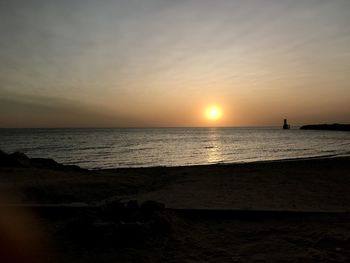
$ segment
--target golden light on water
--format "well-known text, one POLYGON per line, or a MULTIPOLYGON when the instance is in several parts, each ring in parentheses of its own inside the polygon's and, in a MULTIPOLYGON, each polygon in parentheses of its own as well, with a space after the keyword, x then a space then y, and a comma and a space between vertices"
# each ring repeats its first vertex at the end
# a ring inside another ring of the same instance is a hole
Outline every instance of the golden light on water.
POLYGON ((205 116, 208 120, 215 121, 221 119, 222 115, 222 109, 218 106, 214 106, 214 105, 206 108, 205 112, 205 116))

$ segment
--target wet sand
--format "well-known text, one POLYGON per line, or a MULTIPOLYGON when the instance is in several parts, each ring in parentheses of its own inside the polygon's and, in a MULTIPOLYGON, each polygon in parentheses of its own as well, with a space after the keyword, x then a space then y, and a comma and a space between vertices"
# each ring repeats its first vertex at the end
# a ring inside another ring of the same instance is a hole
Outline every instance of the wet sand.
POLYGON ((49 247, 41 262, 169 262, 347 262, 350 258, 350 218, 347 212, 350 208, 350 157, 345 157, 224 165, 120 169, 92 171, 67 167, 49 167, 27 164, 23 167, 0 167, 0 186, 2 206, 12 204, 17 206, 16 212, 26 205, 26 214, 36 222, 49 247), (162 203, 166 208, 150 212, 138 206, 149 199, 162 203), (117 213, 117 217, 110 216, 117 213))

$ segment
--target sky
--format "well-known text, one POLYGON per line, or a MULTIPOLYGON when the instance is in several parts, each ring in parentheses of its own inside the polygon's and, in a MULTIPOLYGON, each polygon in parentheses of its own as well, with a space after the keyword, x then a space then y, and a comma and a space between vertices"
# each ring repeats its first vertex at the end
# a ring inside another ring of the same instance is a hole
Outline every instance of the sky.
POLYGON ((187 0, 125 0, 116 1, 98 0, 52 0, 32 1, 0 0, 0 127, 135 127, 262 126, 281 125, 284 117, 293 125, 320 123, 350 123, 350 0, 344 0, 187 0), (222 113, 219 120, 206 119, 205 110, 212 105, 219 107, 222 113))

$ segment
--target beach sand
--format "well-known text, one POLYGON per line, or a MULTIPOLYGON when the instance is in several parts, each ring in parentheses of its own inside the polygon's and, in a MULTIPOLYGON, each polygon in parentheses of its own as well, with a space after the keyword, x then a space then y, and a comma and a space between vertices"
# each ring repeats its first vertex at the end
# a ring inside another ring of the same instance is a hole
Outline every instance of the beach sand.
POLYGON ((3 165, 0 169, 0 184, 2 215, 0 227, 10 236, 13 231, 18 238, 4 253, 8 255, 19 246, 29 240, 38 246, 23 252, 22 258, 33 258, 33 262, 259 262, 346 262, 350 260, 350 201, 350 157, 334 157, 239 164, 177 167, 134 168, 90 171, 78 168, 27 162, 20 164, 3 165), (166 209, 156 202, 150 207, 137 205, 149 200, 157 201, 165 205, 166 209), (21 218, 14 224, 6 218, 15 218, 21 214, 21 218), (26 229, 32 229, 32 233, 28 234, 26 229), (17 233, 24 232, 24 238, 17 233))

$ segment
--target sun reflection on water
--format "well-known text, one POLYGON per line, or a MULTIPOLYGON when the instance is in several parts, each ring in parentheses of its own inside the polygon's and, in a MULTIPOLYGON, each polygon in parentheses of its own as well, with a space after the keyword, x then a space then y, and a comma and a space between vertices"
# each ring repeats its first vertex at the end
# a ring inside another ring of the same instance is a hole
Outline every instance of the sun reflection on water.
POLYGON ((218 134, 218 130, 215 128, 213 128, 209 130, 208 142, 208 146, 206 147, 207 151, 207 159, 208 163, 217 163, 221 161, 222 161, 222 155, 219 138, 218 134))

